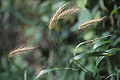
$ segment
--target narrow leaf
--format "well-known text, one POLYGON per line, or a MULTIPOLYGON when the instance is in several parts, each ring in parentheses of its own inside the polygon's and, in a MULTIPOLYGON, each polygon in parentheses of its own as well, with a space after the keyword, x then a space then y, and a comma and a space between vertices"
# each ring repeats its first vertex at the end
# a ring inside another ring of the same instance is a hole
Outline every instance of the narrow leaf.
POLYGON ((51 69, 47 69, 41 70, 37 76, 36 75, 35 80, 36 80, 42 75, 49 72, 57 70, 76 70, 78 69, 68 68, 53 68, 51 69))
POLYGON ((93 48, 96 49, 102 46, 103 45, 107 44, 107 43, 120 42, 120 41, 102 41, 98 42, 95 42, 95 46, 94 44, 93 48))
POLYGON ((101 51, 97 52, 91 52, 78 55, 77 55, 70 59, 70 63, 71 63, 76 60, 81 60, 79 59, 83 58, 96 57, 106 56, 110 56, 111 54, 111 53, 101 51))

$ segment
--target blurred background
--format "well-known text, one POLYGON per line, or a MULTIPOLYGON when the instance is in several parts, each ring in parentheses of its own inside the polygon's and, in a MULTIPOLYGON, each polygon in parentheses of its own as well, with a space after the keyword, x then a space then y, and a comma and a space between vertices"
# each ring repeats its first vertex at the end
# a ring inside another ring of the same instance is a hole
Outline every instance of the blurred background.
MULTIPOLYGON (((111 43, 100 46, 98 50, 105 50, 113 48, 118 48, 120 47, 119 43, 120 39, 120 0, 70 0, 74 3, 79 7, 81 8, 80 12, 73 14, 75 15, 70 15, 66 16, 62 19, 59 20, 56 26, 56 29, 52 29, 50 33, 49 28, 48 30, 49 21, 52 15, 59 6, 64 3, 70 1, 68 0, 0 0, 0 80, 24 80, 24 73, 26 72, 27 76, 27 80, 33 80, 36 75, 43 69, 58 68, 62 68, 69 67, 74 68, 74 66, 69 63, 70 58, 74 57, 73 56, 73 50, 77 44, 78 44, 83 41, 90 40, 98 37, 105 36, 109 34, 112 34, 112 36, 101 40, 98 40, 89 44, 84 45, 79 48, 77 52, 78 54, 93 51, 96 47, 98 45, 104 41, 119 41, 117 42, 111 42, 111 43), (8 58, 8 56, 9 52, 15 48, 20 46, 21 45, 26 45, 29 44, 36 44, 40 47, 37 49, 26 55, 16 56, 11 59, 8 58), (86 29, 81 30, 77 35, 76 31, 78 26, 86 21, 91 20, 89 19, 104 17, 102 16, 107 16, 107 18, 103 21, 90 26, 86 29)), ((112 80, 119 80, 120 66, 120 58, 119 51, 117 51, 114 55, 107 57, 104 58, 98 67, 99 67, 98 73, 100 74, 96 76, 100 78, 97 80, 105 80, 106 77, 112 74, 118 74, 113 76, 112 80)), ((61 71, 56 71, 50 72, 41 76, 39 80, 86 80, 93 80, 92 78, 86 75, 86 73, 81 70, 76 71, 70 70, 59 70, 61 71)), ((94 69, 92 59, 91 61, 86 58, 82 58, 80 62, 89 70, 94 74, 94 69)))

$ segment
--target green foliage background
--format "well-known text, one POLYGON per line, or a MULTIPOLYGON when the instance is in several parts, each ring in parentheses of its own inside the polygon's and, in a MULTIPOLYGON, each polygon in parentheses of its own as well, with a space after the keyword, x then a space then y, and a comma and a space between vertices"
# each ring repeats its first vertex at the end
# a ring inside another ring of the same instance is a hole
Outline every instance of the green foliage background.
MULTIPOLYGON (((50 32, 48 28, 49 22, 51 16, 59 6, 69 0, 37 0, 0 0, 0 80, 34 80, 41 70, 46 69, 46 74, 39 76, 39 80, 106 80, 120 80, 120 60, 119 62, 120 57, 119 53, 120 47, 119 42, 120 44, 120 1, 118 0, 70 0, 81 8, 80 12, 73 15, 69 15, 64 17, 63 19, 59 20, 55 28, 50 32), (8 58, 8 53, 12 50, 17 46, 24 44, 32 44, 35 43, 40 47, 29 54, 18 56, 13 57, 12 59, 8 58), (103 16, 107 16, 107 19, 100 23, 92 25, 87 28, 82 30, 77 34, 76 30, 79 25, 89 20, 95 18, 99 18, 103 16), (77 50, 77 56, 73 57, 73 50, 77 44, 83 41, 90 40, 101 36, 105 36, 112 33, 112 36, 101 40, 97 40, 93 42, 83 45, 77 50), (107 55, 100 55, 104 53, 107 55)), ((43 71, 42 75, 45 72, 43 71)))

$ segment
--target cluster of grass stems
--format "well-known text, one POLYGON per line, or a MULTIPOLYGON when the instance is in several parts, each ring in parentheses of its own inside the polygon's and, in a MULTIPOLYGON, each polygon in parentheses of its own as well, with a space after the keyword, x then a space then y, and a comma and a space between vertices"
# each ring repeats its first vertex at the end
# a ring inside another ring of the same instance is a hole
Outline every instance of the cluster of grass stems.
MULTIPOLYGON (((68 2, 64 4, 59 7, 54 13, 51 18, 49 22, 49 26, 48 27, 50 32, 55 26, 55 25, 59 20, 60 19, 67 15, 75 14, 76 13, 82 10, 80 8, 76 6, 71 3, 68 2)), ((15 56, 15 55, 28 52, 33 50, 37 48, 39 46, 32 46, 34 45, 29 46, 31 45, 27 45, 25 46, 21 46, 11 51, 8 56, 11 57, 15 56)), ((85 22, 79 26, 78 27, 76 31, 76 33, 80 31, 80 30, 85 28, 88 27, 88 26, 93 24, 94 23, 100 22, 104 20, 105 17, 101 17, 103 18, 100 18, 89 20, 85 22)), ((74 57, 76 54, 76 52, 79 47, 80 46, 87 43, 92 42, 99 39, 105 38, 110 36, 112 35, 107 35, 109 36, 105 36, 97 38, 92 40, 87 40, 89 41, 82 42, 77 45, 74 50, 73 55, 74 57)), ((83 68, 87 70, 88 74, 89 72, 91 76, 92 74, 85 68, 84 68, 85 67, 81 65, 83 64, 78 63, 83 67, 83 68)), ((38 75, 37 78, 39 77, 38 75)))

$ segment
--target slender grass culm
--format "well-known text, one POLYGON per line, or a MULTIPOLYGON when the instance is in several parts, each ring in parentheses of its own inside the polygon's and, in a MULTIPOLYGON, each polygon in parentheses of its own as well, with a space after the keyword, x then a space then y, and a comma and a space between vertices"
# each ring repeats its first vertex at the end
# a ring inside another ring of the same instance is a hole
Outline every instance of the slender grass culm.
POLYGON ((102 39, 108 37, 112 35, 106 35, 108 36, 104 36, 97 38, 96 38, 92 40, 85 41, 78 44, 75 48, 73 54, 74 52, 74 57, 76 54, 76 50, 77 52, 78 47, 84 44, 95 41, 96 40, 102 39))

